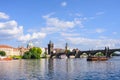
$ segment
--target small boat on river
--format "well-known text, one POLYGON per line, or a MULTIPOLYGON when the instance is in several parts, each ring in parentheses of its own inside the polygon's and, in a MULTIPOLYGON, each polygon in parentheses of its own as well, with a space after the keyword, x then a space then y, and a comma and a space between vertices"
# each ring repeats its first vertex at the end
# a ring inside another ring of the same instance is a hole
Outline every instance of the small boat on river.
POLYGON ((0 61, 8 61, 13 59, 9 57, 4 56, 6 57, 4 57, 0 56, 0 61))
POLYGON ((89 56, 87 59, 87 61, 105 61, 109 59, 106 57, 93 57, 89 56))

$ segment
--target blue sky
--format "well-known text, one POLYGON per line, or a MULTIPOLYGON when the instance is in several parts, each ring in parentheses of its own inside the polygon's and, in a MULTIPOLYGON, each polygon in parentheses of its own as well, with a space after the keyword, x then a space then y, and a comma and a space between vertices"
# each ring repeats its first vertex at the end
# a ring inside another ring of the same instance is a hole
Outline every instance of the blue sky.
POLYGON ((120 48, 120 32, 119 34, 120 26, 120 17, 120 9, 119 11, 120 5, 119 6, 120 1, 118 0, 1 0, 0 3, 0 44, 6 44, 11 45, 15 47, 22 46, 26 46, 26 44, 30 41, 32 41, 35 46, 43 47, 47 47, 47 45, 50 39, 53 43, 54 43, 56 48, 64 48, 66 42, 68 43, 69 47, 70 48, 89 49, 102 49, 106 46, 108 46, 111 48, 120 48))

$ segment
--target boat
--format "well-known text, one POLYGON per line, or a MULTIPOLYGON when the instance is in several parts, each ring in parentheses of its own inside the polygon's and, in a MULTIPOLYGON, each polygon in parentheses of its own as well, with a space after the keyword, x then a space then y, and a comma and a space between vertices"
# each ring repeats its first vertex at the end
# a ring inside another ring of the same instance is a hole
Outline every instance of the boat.
POLYGON ((0 61, 8 61, 13 59, 9 57, 4 56, 6 57, 4 57, 0 56, 0 61))
POLYGON ((89 56, 87 59, 87 61, 104 61, 108 60, 108 58, 103 56, 104 57, 93 57, 89 56))

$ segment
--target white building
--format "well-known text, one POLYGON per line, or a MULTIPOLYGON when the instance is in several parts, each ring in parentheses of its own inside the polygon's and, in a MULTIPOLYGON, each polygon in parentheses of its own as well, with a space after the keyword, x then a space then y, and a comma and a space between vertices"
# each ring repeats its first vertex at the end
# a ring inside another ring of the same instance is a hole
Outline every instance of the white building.
POLYGON ((41 48, 42 51, 41 56, 42 57, 46 56, 45 55, 45 48, 41 48))

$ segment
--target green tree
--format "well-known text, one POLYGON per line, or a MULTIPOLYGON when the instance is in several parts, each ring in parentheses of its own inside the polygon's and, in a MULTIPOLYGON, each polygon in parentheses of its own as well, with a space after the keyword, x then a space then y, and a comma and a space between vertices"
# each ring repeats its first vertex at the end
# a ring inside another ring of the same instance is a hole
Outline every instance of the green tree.
POLYGON ((0 51, 0 55, 2 56, 6 56, 6 55, 5 51, 0 51))
POLYGON ((26 51, 23 56, 22 58, 25 59, 30 59, 31 57, 31 53, 28 51, 26 51))
POLYGON ((68 50, 67 49, 67 53, 70 53, 72 51, 68 50))
POLYGON ((41 49, 37 47, 34 47, 32 48, 28 51, 24 53, 23 58, 24 59, 40 59, 40 54, 41 56, 42 50, 41 49))
POLYGON ((104 56, 104 54, 100 52, 99 52, 94 55, 100 57, 103 56, 104 56))

